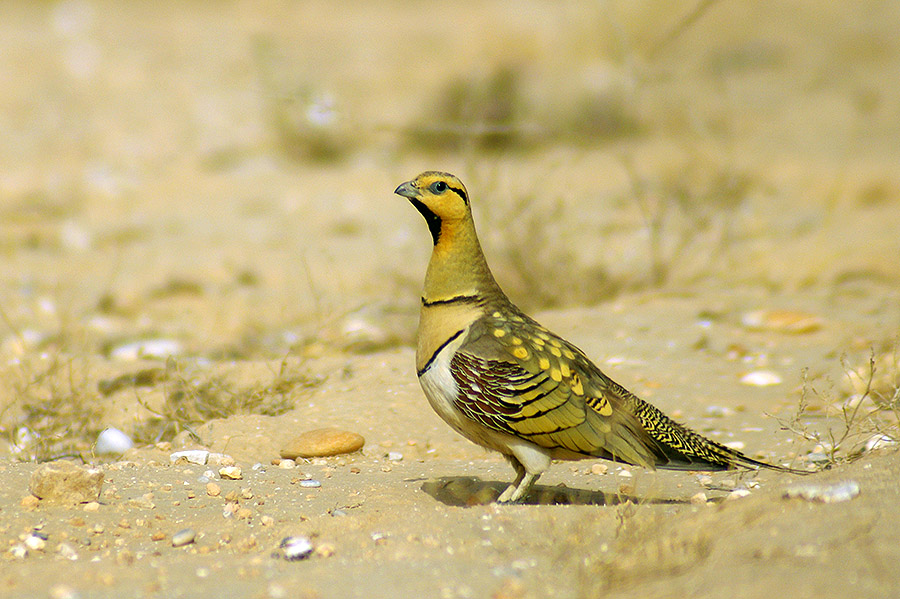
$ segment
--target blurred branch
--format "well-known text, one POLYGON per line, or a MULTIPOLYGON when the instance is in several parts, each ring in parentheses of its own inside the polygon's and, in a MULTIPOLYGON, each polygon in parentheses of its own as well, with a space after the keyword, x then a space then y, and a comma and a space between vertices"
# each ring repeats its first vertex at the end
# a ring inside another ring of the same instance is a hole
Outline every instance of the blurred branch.
POLYGON ((699 20, 711 7, 721 0, 701 0, 690 12, 685 15, 653 46, 648 54, 648 59, 652 60, 656 58, 658 54, 666 48, 699 20))

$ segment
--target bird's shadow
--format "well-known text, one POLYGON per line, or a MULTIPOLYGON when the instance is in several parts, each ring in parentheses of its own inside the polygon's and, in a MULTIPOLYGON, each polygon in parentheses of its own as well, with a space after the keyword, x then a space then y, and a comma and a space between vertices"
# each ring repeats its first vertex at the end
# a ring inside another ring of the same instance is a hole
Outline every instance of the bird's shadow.
MULTIPOLYGON (((653 497, 640 497, 626 494, 570 488, 563 486, 555 486, 535 485, 519 503, 531 505, 619 505, 627 502, 645 504, 689 504, 690 500, 653 497)), ((494 503, 509 484, 497 481, 483 481, 476 477, 443 477, 423 482, 421 489, 438 501, 449 506, 464 507, 494 503)))

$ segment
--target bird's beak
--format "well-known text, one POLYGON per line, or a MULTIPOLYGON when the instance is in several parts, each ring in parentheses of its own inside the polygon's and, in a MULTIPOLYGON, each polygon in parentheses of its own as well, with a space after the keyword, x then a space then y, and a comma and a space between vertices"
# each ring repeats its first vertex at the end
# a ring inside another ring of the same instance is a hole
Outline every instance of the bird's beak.
POLYGON ((408 181, 403 183, 395 189, 395 194, 411 199, 417 198, 419 194, 417 188, 413 185, 412 181, 408 181))

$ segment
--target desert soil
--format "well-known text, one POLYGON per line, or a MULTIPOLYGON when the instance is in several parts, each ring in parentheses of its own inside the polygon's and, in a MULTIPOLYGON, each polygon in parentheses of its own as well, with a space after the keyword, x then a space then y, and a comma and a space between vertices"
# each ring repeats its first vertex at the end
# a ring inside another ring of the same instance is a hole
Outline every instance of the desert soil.
POLYGON ((893 447, 900 380, 900 4, 892 2, 590 2, 545 3, 121 2, 67 0, 60 2, 5 2, 0 10, 0 499, 0 597, 749 597, 886 597, 900 594, 900 456, 893 447), (613 378, 687 425, 760 459, 816 472, 653 472, 601 462, 556 463, 523 506, 490 503, 513 476, 506 462, 458 437, 431 412, 415 380, 413 347, 418 294, 430 248, 426 225, 392 189, 425 168, 453 171, 467 183, 487 257, 513 300, 584 350, 613 378), (93 463, 105 476, 98 504, 65 506, 31 500, 28 481, 41 462, 56 459, 93 463), (367 438, 361 452, 277 466, 278 450, 294 435, 320 427, 339 427, 367 438), (242 471, 242 480, 221 480, 213 467, 169 460, 184 447, 230 454, 242 471), (789 487, 856 482, 859 496, 833 504, 783 497, 789 487), (122 430, 136 445, 121 455, 98 455, 94 442, 106 426, 122 430), (288 536, 309 537, 315 551, 304 560, 286 561, 278 546, 288 536), (173 535, 190 527, 195 542, 174 548, 173 535), (21 551, 34 532, 45 544, 21 551))

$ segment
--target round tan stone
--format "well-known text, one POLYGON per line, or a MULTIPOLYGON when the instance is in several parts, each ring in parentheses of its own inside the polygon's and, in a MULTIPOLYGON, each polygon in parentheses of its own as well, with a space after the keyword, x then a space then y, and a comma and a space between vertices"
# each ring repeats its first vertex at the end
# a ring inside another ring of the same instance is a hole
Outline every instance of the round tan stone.
POLYGON ((281 458, 289 459, 330 456, 354 452, 362 448, 365 442, 365 438, 356 433, 334 428, 323 428, 305 432, 284 444, 280 450, 281 458))

